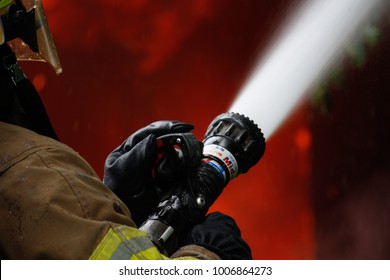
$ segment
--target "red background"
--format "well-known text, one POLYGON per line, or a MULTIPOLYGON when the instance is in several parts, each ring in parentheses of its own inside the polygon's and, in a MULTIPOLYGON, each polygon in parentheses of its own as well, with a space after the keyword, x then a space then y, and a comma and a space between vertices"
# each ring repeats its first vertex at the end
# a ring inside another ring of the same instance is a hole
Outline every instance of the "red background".
MULTIPOLYGON (((29 77, 38 89, 60 139, 80 153, 102 177, 105 157, 130 134, 153 121, 164 119, 175 119, 195 124, 194 133, 201 139, 210 121, 219 114, 227 110, 249 74, 250 70, 293 4, 291 0, 265 1, 248 0, 244 1, 201 1, 155 1, 137 0, 127 1, 109 0, 87 1, 65 1, 43 0, 50 25, 64 70, 63 74, 56 76, 47 64, 27 63, 23 65, 29 77)), ((324 216, 329 209, 339 209, 329 205, 329 194, 335 206, 344 203, 337 200, 337 183, 324 195, 313 182, 324 182, 321 172, 332 159, 317 158, 312 154, 328 149, 322 133, 323 118, 307 104, 303 104, 268 141, 265 155, 259 163, 246 174, 232 181, 212 208, 233 216, 242 230, 242 234, 251 246, 256 259, 366 258, 387 256, 390 248, 388 241, 383 244, 387 249, 381 254, 340 254, 338 242, 334 245, 320 238, 332 236, 332 231, 319 231, 321 225, 328 229, 324 216), (328 207, 316 207, 322 203, 328 207), (313 127, 318 127, 314 135, 313 127)), ((388 215, 380 224, 379 230, 388 230, 389 220, 388 215)), ((366 75, 358 73, 353 79, 361 80, 366 75)), ((341 115, 329 117, 334 121, 345 118, 341 115)), ((385 74, 377 84, 380 89, 381 81, 390 78, 385 74)))

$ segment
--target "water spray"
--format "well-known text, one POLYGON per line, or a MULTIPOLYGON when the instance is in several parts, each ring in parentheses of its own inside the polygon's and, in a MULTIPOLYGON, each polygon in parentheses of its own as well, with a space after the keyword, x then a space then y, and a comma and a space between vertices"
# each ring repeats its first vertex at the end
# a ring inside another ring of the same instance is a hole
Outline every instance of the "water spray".
POLYGON ((269 50, 257 64, 247 81, 243 86, 229 111, 239 112, 246 115, 262 126, 262 130, 266 138, 270 137, 297 105, 307 97, 308 89, 327 73, 330 66, 340 59, 346 45, 358 37, 359 31, 365 23, 385 5, 385 0, 328 0, 324 1, 308 1, 298 8, 294 16, 286 22, 286 26, 271 46, 269 50))

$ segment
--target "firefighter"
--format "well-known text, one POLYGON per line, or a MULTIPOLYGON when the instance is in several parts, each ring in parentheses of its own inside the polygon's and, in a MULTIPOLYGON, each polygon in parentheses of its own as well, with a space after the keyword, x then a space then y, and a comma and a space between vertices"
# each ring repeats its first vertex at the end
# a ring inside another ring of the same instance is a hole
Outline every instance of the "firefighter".
MULTIPOLYGON (((40 0, 0 0, 0 55, 1 59, 0 68, 0 215, 2 223, 0 229, 0 254, 2 259, 143 259, 151 260, 164 259, 251 259, 250 249, 240 235, 240 231, 233 219, 220 213, 212 213, 200 224, 192 228, 178 250, 171 256, 163 255, 151 241, 145 232, 139 230, 131 215, 129 209, 121 199, 101 181, 91 166, 72 149, 59 141, 38 95, 35 89, 18 64, 17 58, 23 55, 47 60, 59 74, 62 70, 47 25, 40 0), (18 38, 24 40, 23 47, 28 44, 30 54, 26 54, 24 49, 18 49, 18 38)), ((157 156, 155 147, 157 137, 164 134, 187 132, 191 129, 191 125, 176 121, 160 121, 144 128, 129 137, 133 141, 121 155, 125 155, 125 167, 132 166, 126 174, 132 180, 125 188, 136 189, 139 184, 149 184, 151 180, 149 173, 157 156)), ((112 176, 111 180, 120 182, 121 174, 112 176)))

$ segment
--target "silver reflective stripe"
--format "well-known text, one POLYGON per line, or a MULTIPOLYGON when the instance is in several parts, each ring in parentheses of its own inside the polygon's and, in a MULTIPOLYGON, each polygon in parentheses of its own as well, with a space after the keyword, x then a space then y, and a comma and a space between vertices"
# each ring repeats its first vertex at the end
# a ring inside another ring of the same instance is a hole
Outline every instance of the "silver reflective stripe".
MULTIPOLYGON (((122 241, 120 244, 112 254, 111 258, 110 259, 114 260, 118 260, 131 259, 133 255, 138 255, 144 251, 153 247, 154 247, 154 244, 153 244, 148 236, 138 236, 140 237, 135 237, 128 240, 122 241)), ((138 260, 139 256, 137 256, 138 260)))

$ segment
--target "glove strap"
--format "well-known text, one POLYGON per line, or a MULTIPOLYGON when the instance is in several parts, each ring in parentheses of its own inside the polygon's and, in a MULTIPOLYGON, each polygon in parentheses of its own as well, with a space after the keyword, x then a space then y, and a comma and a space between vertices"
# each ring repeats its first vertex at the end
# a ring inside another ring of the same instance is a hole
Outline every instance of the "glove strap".
POLYGON ((1 51, 3 66, 8 72, 9 76, 13 83, 17 98, 26 114, 33 126, 32 130, 38 133, 52 138, 58 140, 58 138, 52 126, 47 113, 38 93, 32 83, 26 77, 18 63, 15 55, 7 44, 3 44, 1 47, 1 51))

